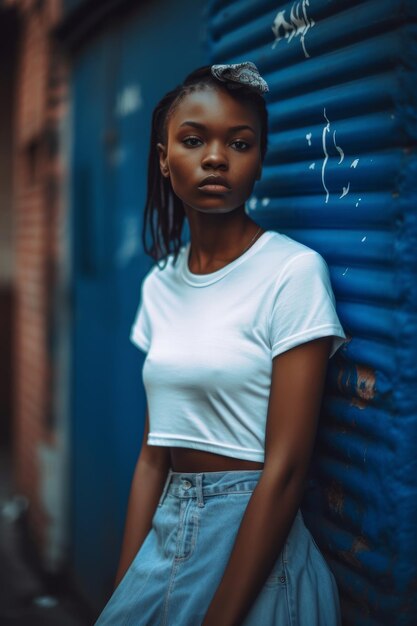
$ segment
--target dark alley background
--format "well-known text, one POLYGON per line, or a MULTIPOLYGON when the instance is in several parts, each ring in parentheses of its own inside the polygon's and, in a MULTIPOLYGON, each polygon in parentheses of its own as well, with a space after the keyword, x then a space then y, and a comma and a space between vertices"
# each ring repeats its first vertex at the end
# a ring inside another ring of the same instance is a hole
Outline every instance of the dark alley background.
MULTIPOLYGON (((146 191, 148 148, 152 110, 160 98, 199 65, 253 61, 268 83, 269 145, 261 180, 257 182, 245 210, 265 229, 277 230, 320 252, 328 265, 339 318, 349 340, 330 362, 316 449, 303 503, 303 517, 338 581, 345 626, 415 626, 417 611, 417 473, 416 469, 417 417, 417 3, 413 0, 13 0, 0 0, 0 626, 89 626, 102 609, 112 590, 119 556, 131 478, 142 439, 146 403, 141 373, 145 357, 129 340, 144 277, 153 264, 141 240, 146 191)), ((181 235, 184 244, 189 235, 187 222, 181 235)))

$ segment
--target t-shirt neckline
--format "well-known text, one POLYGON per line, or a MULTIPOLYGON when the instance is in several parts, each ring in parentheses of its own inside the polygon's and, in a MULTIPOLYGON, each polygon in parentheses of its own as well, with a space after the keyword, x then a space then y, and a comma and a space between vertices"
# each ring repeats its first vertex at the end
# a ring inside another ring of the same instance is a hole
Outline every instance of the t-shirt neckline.
POLYGON ((191 242, 189 241, 184 247, 181 262, 181 273, 184 280, 190 285, 198 287, 203 287, 211 284, 221 279, 234 269, 254 255, 258 251, 277 233, 273 231, 268 230, 261 234, 261 235, 250 248, 234 260, 218 270, 207 274, 196 274, 190 271, 188 265, 188 261, 191 242))

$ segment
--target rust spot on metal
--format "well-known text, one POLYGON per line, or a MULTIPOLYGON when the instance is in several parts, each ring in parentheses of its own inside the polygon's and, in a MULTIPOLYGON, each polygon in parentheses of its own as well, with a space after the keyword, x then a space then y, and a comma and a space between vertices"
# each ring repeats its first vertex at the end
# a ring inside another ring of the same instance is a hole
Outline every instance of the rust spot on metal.
POLYGON ((362 366, 355 366, 356 372, 356 384, 355 386, 356 396, 352 397, 351 405, 363 409, 367 406, 370 401, 372 401, 375 396, 376 388, 376 378, 375 371, 370 368, 362 366))
POLYGON ((358 569, 362 569, 363 565, 357 556, 361 553, 370 550, 370 547, 365 537, 361 536, 353 538, 352 544, 349 550, 339 551, 338 552, 339 557, 345 562, 354 567, 358 569))
POLYGON ((355 555, 359 552, 369 551, 370 547, 365 537, 361 536, 357 536, 359 537, 354 538, 352 545, 351 550, 355 555))
POLYGON ((337 482, 334 479, 326 491, 328 503, 330 509, 340 515, 342 515, 344 506, 344 494, 342 486, 337 482))
POLYGON ((371 368, 361 365, 350 364, 348 368, 340 368, 337 379, 337 385, 342 393, 351 395, 350 405, 363 409, 374 399, 376 392, 376 372, 371 368))

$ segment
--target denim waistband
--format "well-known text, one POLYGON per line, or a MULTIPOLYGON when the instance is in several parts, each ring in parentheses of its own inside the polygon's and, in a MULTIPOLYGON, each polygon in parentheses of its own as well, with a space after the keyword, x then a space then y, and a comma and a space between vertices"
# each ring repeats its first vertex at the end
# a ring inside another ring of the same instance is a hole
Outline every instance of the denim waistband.
POLYGON ((162 506, 165 498, 168 493, 172 496, 179 498, 196 498, 199 506, 204 507, 204 498, 216 495, 228 493, 252 492, 254 489, 262 474, 262 470, 233 470, 195 473, 179 472, 175 472, 170 469, 168 473, 158 506, 162 506))

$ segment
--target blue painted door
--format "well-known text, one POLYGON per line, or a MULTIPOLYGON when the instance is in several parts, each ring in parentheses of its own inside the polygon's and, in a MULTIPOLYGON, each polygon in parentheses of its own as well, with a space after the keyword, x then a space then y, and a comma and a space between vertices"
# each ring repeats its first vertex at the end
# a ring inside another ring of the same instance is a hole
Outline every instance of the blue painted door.
POLYGON ((164 0, 141 4, 141 8, 117 16, 80 50, 74 60, 72 87, 72 118, 73 140, 71 190, 73 295, 74 299, 72 362, 71 501, 71 552, 78 585, 94 607, 99 608, 111 591, 120 549, 131 477, 140 446, 144 421, 145 401, 141 372, 144 356, 129 342, 129 334, 138 302, 141 282, 152 262, 142 251, 141 235, 151 114, 156 103, 163 94, 180 82, 187 73, 205 62, 202 11, 199 2, 188 0, 177 5, 164 0))

